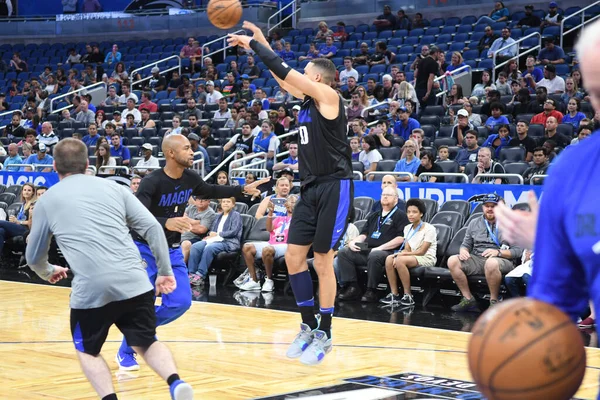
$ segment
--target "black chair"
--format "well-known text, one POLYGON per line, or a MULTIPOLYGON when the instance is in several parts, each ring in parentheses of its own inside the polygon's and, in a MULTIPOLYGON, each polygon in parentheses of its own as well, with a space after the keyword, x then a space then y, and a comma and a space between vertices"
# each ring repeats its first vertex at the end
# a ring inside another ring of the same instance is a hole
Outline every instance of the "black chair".
POLYGON ((529 127, 528 131, 528 135, 535 138, 538 137, 543 137, 545 134, 545 129, 543 125, 539 124, 531 124, 529 127))
POLYGON ((373 198, 365 196, 358 196, 360 197, 355 197, 353 203, 354 207, 360 209, 365 215, 371 212, 374 202, 375 202, 373 198))
POLYGON ((557 133, 562 134, 569 138, 573 138, 574 133, 574 129, 573 125, 569 124, 559 124, 557 128, 557 133))
POLYGON ((466 234, 466 228, 462 228, 454 235, 447 248, 445 254, 445 258, 444 263, 444 267, 437 267, 429 268, 425 271, 424 275, 425 279, 430 279, 434 281, 440 282, 445 281, 452 280, 452 277, 448 268, 447 267, 447 259, 452 256, 459 254, 461 244, 466 234))
POLYGON ((255 222, 250 231, 246 240, 250 242, 259 241, 268 241, 270 237, 270 233, 266 229, 266 223, 267 217, 262 217, 255 222))
POLYGON ((18 197, 20 196, 22 188, 22 185, 10 185, 12 186, 8 186, 3 193, 11 193, 18 197))
MULTIPOLYGON (((433 115, 426 115, 421 117, 420 121, 422 125, 421 129, 423 129, 423 125, 429 125, 434 127, 436 131, 440 128, 441 122, 441 120, 439 116, 433 115)), ((426 136, 434 138, 436 136, 431 136, 427 135, 426 136)), ((429 107, 426 108, 429 109, 429 107)))
POLYGON ((260 203, 256 204, 255 204, 248 209, 246 213, 248 215, 255 217, 257 211, 260 205, 260 203))
POLYGON ((357 207, 354 207, 355 212, 353 221, 362 220, 364 217, 364 211, 361 209, 357 207))
MULTIPOLYGON (((505 170, 507 174, 516 174, 521 175, 529 168, 529 164, 525 162, 515 162, 511 163, 508 163, 504 165, 505 170)), ((507 178, 508 183, 513 184, 519 184, 520 180, 516 178, 507 178)))
POLYGON ((6 211, 8 207, 8 204, 4 202, 0 202, 0 208, 6 211))
POLYGON ((234 209, 237 211, 241 214, 246 214, 248 210, 248 205, 244 203, 240 202, 236 202, 234 209))
POLYGON ((398 147, 389 147, 387 148, 383 147, 378 149, 383 158, 383 160, 392 160, 397 161, 399 160, 401 155, 400 150, 398 147))
POLYGON ((16 195, 12 193, 6 192, 1 194, 0 195, 0 202, 4 202, 5 203, 9 206, 15 202, 16 200, 16 195))
POLYGON ((420 199, 424 204, 426 208, 426 213, 423 217, 424 222, 430 222, 431 220, 438 211, 439 207, 439 205, 437 201, 429 199, 420 199))
POLYGON ((0 194, 5 192, 7 188, 6 185, 0 184, 0 194))
MULTIPOLYGON (((21 208, 23 205, 23 203, 19 202, 11 202, 13 203, 8 203, 7 202, 8 206, 6 209, 7 215, 11 215, 11 214, 16 216, 19 212, 21 208)), ((3 201, 3 202, 7 203, 4 201, 3 201)))
POLYGON ((453 232, 457 232, 462 226, 464 221, 464 217, 461 213, 454 211, 441 211, 434 215, 430 222, 432 224, 436 224, 449 226, 453 232))
POLYGON ((447 125, 441 125, 438 134, 438 138, 449 138, 452 136, 453 126, 447 125))
POLYGON ((476 207, 472 210, 472 214, 477 213, 483 213, 483 203, 478 203, 476 207))
POLYGON ((353 161, 352 164, 353 171, 357 171, 361 173, 362 174, 364 174, 364 164, 361 162, 357 161, 353 161))
MULTIPOLYGON (((440 166, 445 173, 458 173, 459 171, 459 165, 457 162, 449 160, 445 160, 447 161, 436 161, 436 164, 440 166)), ((453 183, 462 182, 462 180, 458 177, 446 176, 448 177, 444 177, 446 183, 453 183)))
POLYGON ((446 211, 452 211, 460 213, 465 220, 469 216, 471 207, 467 201, 463 200, 449 200, 442 204, 439 211, 441 212, 446 211))
POLYGON ((531 211, 531 209, 528 203, 517 203, 513 205, 512 209, 515 210, 527 211, 531 211))
POLYGON ((209 155, 210 160, 210 164, 211 166, 215 166, 221 163, 223 155, 223 147, 219 146, 208 146, 206 149, 209 155))
POLYGON ((469 217, 465 223, 464 227, 467 227, 473 219, 479 218, 483 216, 483 212, 473 212, 469 217))
POLYGON ((360 233, 366 224, 367 222, 366 218, 365 220, 358 220, 353 223, 359 232, 360 233))
MULTIPOLYGON (((424 123, 422 119, 421 122, 421 128, 424 132, 424 136, 428 138, 433 139, 436 137, 437 128, 438 127, 430 124, 429 125, 424 123)), ((438 117, 434 117, 432 118, 436 118, 438 117)))
POLYGON ((434 147, 438 148, 443 145, 450 146, 456 146, 457 142, 458 141, 454 138, 450 137, 438 137, 440 138, 434 140, 434 147))
POLYGON ((503 147, 500 151, 499 160, 501 163, 518 162, 525 160, 526 152, 525 148, 519 147, 503 147))

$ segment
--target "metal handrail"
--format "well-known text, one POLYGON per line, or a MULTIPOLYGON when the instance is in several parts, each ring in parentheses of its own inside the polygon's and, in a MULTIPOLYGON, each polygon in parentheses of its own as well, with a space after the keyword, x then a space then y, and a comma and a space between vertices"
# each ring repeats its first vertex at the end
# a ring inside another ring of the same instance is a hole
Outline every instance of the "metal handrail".
POLYGON ((246 153, 240 150, 235 150, 224 159, 216 167, 212 169, 210 173, 204 177, 205 181, 209 179, 219 171, 233 158, 237 155, 240 155, 245 156, 246 153))
MULTIPOLYGON (((0 117, 7 115, 11 115, 18 110, 9 110, 11 111, 7 111, 0 113, 0 117)), ((5 126, 0 126, 0 130, 4 129, 9 125, 3 125, 5 126)))
POLYGON ((264 162, 266 168, 266 163, 267 155, 269 155, 265 152, 260 152, 256 153, 251 154, 235 160, 230 163, 229 168, 229 175, 231 178, 231 172, 233 168, 237 168, 238 164, 243 166, 246 161, 248 161, 252 160, 256 158, 263 158, 265 159, 261 162, 264 162))
POLYGON ((533 175, 530 180, 530 184, 534 184, 533 182, 536 180, 544 179, 548 177, 548 175, 533 175))
POLYGON ((105 91, 107 91, 108 87, 108 85, 104 82, 98 82, 91 85, 86 86, 76 90, 54 97, 50 100, 50 114, 54 111, 53 107, 53 103, 57 100, 58 100, 71 96, 80 92, 87 91, 85 92, 92 90, 90 89, 99 86, 103 86, 105 91))
POLYGON ((98 173, 102 173, 105 170, 116 170, 120 170, 124 171, 125 175, 129 173, 129 168, 126 166, 110 166, 106 165, 104 166, 100 166, 98 169, 98 173))
POLYGON ((365 116, 365 112, 372 109, 378 108, 382 106, 390 103, 389 99, 387 99, 381 102, 364 108, 362 112, 361 111, 361 116, 363 117, 365 116))
POLYGON ((258 169, 262 170, 266 170, 266 158, 265 160, 261 160, 255 161, 245 165, 242 165, 238 167, 230 168, 230 175, 229 173, 230 178, 238 177, 236 173, 241 172, 243 173, 248 171, 252 171, 258 169), (257 168, 252 168, 255 167, 257 168))
MULTIPOLYGON (((131 72, 129 76, 134 77, 136 73, 137 73, 146 69, 153 66, 158 66, 159 63, 165 62, 171 59, 178 59, 178 66, 166 69, 159 72, 161 75, 174 70, 177 68, 181 76, 181 67, 182 69, 181 57, 178 55, 173 55, 166 58, 148 64, 136 69, 131 72)), ((133 91, 133 85, 149 80, 153 77, 151 76, 142 79, 134 82, 133 79, 130 84, 130 90, 133 91)))
POLYGON ((36 169, 35 168, 34 164, 10 164, 7 168, 17 167, 22 168, 31 168, 32 172, 36 169))
MULTIPOLYGON (((472 67, 469 65, 465 65, 461 67, 449 72, 445 73, 445 74, 435 78, 433 82, 439 82, 446 79, 449 76, 454 76, 466 70, 468 74, 472 74, 472 67)), ((446 96, 447 92, 451 90, 451 87, 441 91, 435 96, 437 97, 446 96)))
POLYGON ((522 176, 518 174, 500 173, 487 173, 485 174, 478 174, 473 178, 472 183, 480 183, 477 181, 479 181, 483 178, 496 178, 501 179, 514 178, 518 178, 520 186, 524 184, 524 181, 522 176))
POLYGON ((276 160, 281 157, 285 157, 283 156, 289 155, 289 150, 279 153, 275 154, 275 155, 274 159, 276 160))
POLYGON ((530 34, 517 40, 513 43, 505 46, 495 51, 492 57, 493 62, 492 75, 492 82, 495 82, 496 70, 503 66, 507 64, 514 59, 518 60, 522 56, 541 48, 542 46, 542 34, 538 32, 534 32, 530 34), (496 63, 497 54, 503 50, 507 49, 514 46, 517 46, 517 55, 505 61, 498 65, 496 63), (539 42, 537 46, 533 46, 533 47, 521 53, 521 48, 519 44, 527 39, 536 36, 539 38, 539 42))
POLYGON ((372 172, 368 172, 363 176, 367 179, 369 175, 387 175, 404 176, 408 176, 410 179, 410 181, 414 181, 414 176, 412 173, 406 172, 385 171, 370 171, 372 172))
POLYGON ((560 47, 563 48, 563 41, 565 36, 570 33, 582 27, 582 32, 585 25, 599 18, 600 18, 600 14, 595 16, 586 21, 585 18, 585 11, 595 6, 600 4, 600 0, 593 3, 570 15, 563 18, 560 24, 560 47), (575 17, 581 13, 581 22, 577 25, 573 27, 569 30, 565 32, 565 22, 570 19, 575 17))
MULTIPOLYGON (((257 177, 257 178, 261 179, 261 178, 269 176, 269 172, 267 169, 257 168, 251 168, 241 167, 238 169, 239 168, 234 169, 233 173, 234 172, 243 172, 247 173, 248 172, 252 172, 256 173, 257 177)), ((229 177, 232 178, 241 178, 236 176, 234 177, 229 177)))
POLYGON ((194 158, 198 155, 202 156, 201 157, 200 159, 196 160, 193 161, 191 169, 198 171, 198 172, 204 180, 205 172, 205 164, 207 160, 205 160, 204 155, 202 152, 198 152, 194 153, 194 158), (201 165, 198 168, 197 165, 201 165))
POLYGON ((353 171, 353 175, 358 175, 358 176, 361 181, 365 179, 364 178, 363 174, 359 171, 353 171))
MULTIPOLYGON (((201 55, 201 65, 204 66, 204 59, 221 51, 223 52, 223 60, 226 56, 226 49, 233 47, 227 43, 228 36, 226 35, 206 43, 202 45, 201 50, 202 48, 201 55), (210 45, 222 41, 223 41, 224 48, 205 54, 204 53, 204 48, 210 45)), ((243 28, 234 32, 231 32, 231 34, 248 34, 243 28)))
MULTIPOLYGON (((281 8, 276 12, 269 17, 267 21, 267 35, 269 36, 272 30, 290 18, 295 17, 297 13, 301 11, 301 8, 297 8, 296 1, 292 1, 292 2, 281 8), (292 6, 292 13, 279 21, 279 22, 271 27, 271 19, 277 16, 281 16, 284 10, 292 6)), ((292 27, 296 29, 296 18, 294 18, 292 22, 292 27)))
POLYGON ((428 172, 424 172, 419 175, 419 178, 431 176, 432 177, 459 177, 463 179, 465 183, 469 183, 469 179, 467 175, 463 173, 449 173, 445 172, 441 173, 428 172))
POLYGON ((159 166, 158 167, 154 166, 135 166, 130 168, 132 172, 143 170, 150 170, 152 171, 157 170, 163 168, 159 166))

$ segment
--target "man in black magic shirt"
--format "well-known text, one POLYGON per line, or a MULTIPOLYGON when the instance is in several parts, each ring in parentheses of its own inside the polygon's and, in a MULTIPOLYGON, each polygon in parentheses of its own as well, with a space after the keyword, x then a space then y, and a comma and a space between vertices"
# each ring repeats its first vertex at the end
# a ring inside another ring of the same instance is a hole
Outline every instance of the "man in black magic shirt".
MULTIPOLYGON (((136 194, 137 198, 149 209, 163 227, 170 249, 170 259, 177 285, 174 292, 162 296, 162 304, 156 307, 157 326, 164 325, 178 319, 191 305, 191 293, 186 266, 180 246, 181 233, 191 230, 193 225, 200 222, 184 216, 184 212, 190 196, 198 196, 202 198, 215 199, 234 197, 241 198, 244 193, 252 195, 260 194, 256 187, 271 180, 266 178, 245 186, 223 186, 207 184, 198 173, 189 169, 192 165, 194 157, 189 140, 182 135, 169 135, 163 140, 162 149, 166 162, 165 167, 153 172, 142 180, 136 194)), ((147 271, 151 282, 155 281, 157 270, 155 259, 147 243, 136 232, 131 233, 143 259, 147 265, 147 271)), ((139 369, 134 352, 124 338, 116 358, 121 370, 135 370, 139 369)))

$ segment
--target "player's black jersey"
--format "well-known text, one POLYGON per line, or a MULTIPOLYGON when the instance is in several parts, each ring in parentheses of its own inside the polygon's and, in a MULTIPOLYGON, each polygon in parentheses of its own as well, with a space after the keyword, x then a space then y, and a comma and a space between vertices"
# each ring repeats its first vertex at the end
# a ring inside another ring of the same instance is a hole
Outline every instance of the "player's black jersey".
POLYGON ((299 167, 300 177, 303 185, 316 181, 324 181, 334 179, 352 179, 353 174, 351 156, 351 151, 346 139, 347 121, 344 105, 341 96, 339 100, 339 114, 337 118, 330 120, 321 115, 316 105, 315 100, 306 95, 298 115, 299 129, 299 167))
MULTIPOLYGON (((217 199, 231 197, 241 198, 242 193, 241 186, 224 186, 207 184, 196 172, 186 169, 180 179, 173 179, 166 174, 163 169, 159 169, 144 177, 140 183, 136 196, 150 211, 164 227, 167 219, 177 217, 182 217, 187 207, 190 196, 198 196, 209 199, 217 199)), ((169 246, 180 243, 181 233, 170 231, 165 228, 164 230, 169 246)), ((136 233, 132 232, 134 240, 145 243, 142 237, 136 233)))

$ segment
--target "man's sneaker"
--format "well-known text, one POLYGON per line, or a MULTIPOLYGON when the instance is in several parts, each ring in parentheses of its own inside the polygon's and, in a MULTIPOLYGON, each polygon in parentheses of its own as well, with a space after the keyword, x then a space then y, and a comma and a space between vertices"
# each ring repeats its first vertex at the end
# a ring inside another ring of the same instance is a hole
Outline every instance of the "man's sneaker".
POLYGON ((119 366, 119 369, 125 371, 135 371, 140 369, 138 362, 137 364, 135 353, 130 353, 119 351, 116 356, 115 360, 119 366))
POLYGON ((467 297, 462 297, 460 303, 452 307, 451 310, 457 312, 464 312, 474 310, 478 308, 477 301, 474 296, 470 299, 465 298, 467 297))
POLYGON ((171 398, 174 400, 193 400, 194 395, 192 386, 187 383, 181 380, 177 380, 171 384, 170 389, 171 398))
MULTIPOLYGON (((296 337, 287 350, 286 355, 289 358, 296 358, 301 356, 311 343, 313 339, 313 332, 309 326, 304 323, 300 323, 300 332, 296 336, 296 337)), ((319 326, 321 318, 319 314, 315 315, 317 322, 317 330, 319 326)))
POLYGON ((239 286, 239 289, 245 291, 260 291, 261 287, 260 283, 255 281, 251 279, 247 279, 243 284, 239 286))
POLYGON ((400 301, 400 304, 406 306, 411 306, 415 304, 415 302, 412 295, 408 294, 404 294, 400 301))
POLYGON ((593 318, 589 317, 587 317, 587 318, 581 321, 578 325, 580 328, 590 328, 594 327, 595 323, 595 321, 593 318))
POLYGON ((246 279, 249 275, 249 272, 247 268, 246 269, 246 270, 234 280, 234 285, 239 288, 239 286, 243 284, 246 279))
POLYGON ((196 286, 204 286, 205 281, 203 276, 202 278, 202 276, 198 274, 194 274, 194 275, 192 278, 191 285, 196 286))
POLYGON ((300 360, 303 364, 310 365, 315 365, 320 364, 323 360, 326 354, 332 350, 332 339, 327 337, 326 333, 316 329, 313 333, 313 338, 311 343, 305 351, 301 354, 300 360))
POLYGON ((274 289, 274 282, 272 279, 266 278, 265 279, 265 280, 262 286, 261 292, 272 292, 274 289))
POLYGON ((400 300, 400 295, 394 295, 394 294, 390 292, 387 296, 379 300, 379 302, 383 304, 390 305, 394 306, 399 304, 400 300))

